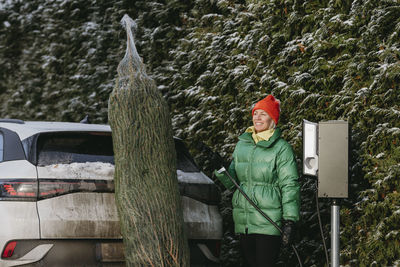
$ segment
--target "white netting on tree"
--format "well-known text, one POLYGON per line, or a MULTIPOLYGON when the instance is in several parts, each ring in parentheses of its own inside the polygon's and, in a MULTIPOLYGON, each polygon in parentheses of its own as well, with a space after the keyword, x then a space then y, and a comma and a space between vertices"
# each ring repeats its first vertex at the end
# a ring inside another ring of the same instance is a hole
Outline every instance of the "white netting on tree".
POLYGON ((145 66, 142 61, 137 51, 134 41, 134 36, 133 32, 136 30, 137 26, 135 22, 126 14, 125 14, 121 20, 122 26, 126 29, 127 37, 127 43, 126 52, 124 58, 120 62, 118 66, 118 72, 119 78, 121 82, 126 79, 133 75, 142 75, 146 76, 145 66))

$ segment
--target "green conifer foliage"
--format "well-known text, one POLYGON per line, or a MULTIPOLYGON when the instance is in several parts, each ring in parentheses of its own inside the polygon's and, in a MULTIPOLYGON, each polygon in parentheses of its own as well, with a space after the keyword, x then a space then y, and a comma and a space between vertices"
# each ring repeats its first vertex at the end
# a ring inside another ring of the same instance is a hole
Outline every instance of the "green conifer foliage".
MULTIPOLYGON (((95 122, 106 122, 108 96, 114 84, 115 70, 124 50, 120 45, 123 38, 118 22, 125 12, 138 21, 138 49, 163 95, 167 98, 172 115, 174 134, 186 140, 206 173, 210 174, 215 165, 205 153, 196 148, 195 144, 202 140, 229 160, 238 136, 251 123, 250 110, 253 104, 270 92, 282 101, 282 112, 279 124, 285 137, 293 146, 298 158, 300 171, 302 150, 301 124, 303 119, 314 121, 345 119, 349 121, 351 129, 350 197, 341 204, 341 264, 348 266, 393 266, 400 264, 399 233, 400 195, 399 191, 400 65, 400 2, 392 0, 318 0, 279 0, 113 1, 97 1, 91 5, 82 0, 60 1, 16 1, 0 10, 0 112, 2 117, 15 117, 25 119, 80 120, 84 113, 91 114, 95 122)), ((302 177, 302 217, 297 245, 306 266, 324 266, 324 257, 316 217, 314 191, 315 181, 302 177)), ((226 231, 224 238, 222 259, 224 266, 236 266, 240 260, 236 239, 232 231, 228 192, 224 192, 222 209, 226 231)), ((325 234, 329 237, 330 203, 323 200, 320 204, 325 234)), ((293 265, 297 261, 290 251, 285 251, 281 258, 293 265)))

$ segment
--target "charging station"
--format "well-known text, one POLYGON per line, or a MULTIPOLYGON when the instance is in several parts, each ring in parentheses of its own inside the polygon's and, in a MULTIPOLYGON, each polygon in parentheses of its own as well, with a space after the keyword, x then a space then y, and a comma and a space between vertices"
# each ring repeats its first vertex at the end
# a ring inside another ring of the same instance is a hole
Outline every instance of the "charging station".
POLYGON ((348 122, 344 121, 330 121, 315 123, 303 119, 303 174, 316 177, 318 178, 318 198, 327 198, 332 199, 331 214, 331 266, 335 267, 339 267, 339 227, 340 217, 338 199, 348 197, 348 175, 349 143, 349 131, 348 122))

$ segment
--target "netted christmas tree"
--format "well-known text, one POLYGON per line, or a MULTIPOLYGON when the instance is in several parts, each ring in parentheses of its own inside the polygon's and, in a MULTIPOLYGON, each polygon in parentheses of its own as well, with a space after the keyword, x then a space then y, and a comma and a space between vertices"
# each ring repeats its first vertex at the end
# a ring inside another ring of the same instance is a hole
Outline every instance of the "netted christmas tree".
POLYGON ((189 266, 189 257, 188 246, 183 227, 183 217, 176 173, 176 155, 168 106, 151 78, 146 74, 145 67, 135 47, 132 29, 135 24, 129 16, 125 15, 122 20, 127 33, 127 46, 125 55, 118 67, 118 76, 116 85, 110 96, 109 103, 109 119, 112 130, 115 158, 115 195, 124 241, 126 261, 128 266, 189 266))

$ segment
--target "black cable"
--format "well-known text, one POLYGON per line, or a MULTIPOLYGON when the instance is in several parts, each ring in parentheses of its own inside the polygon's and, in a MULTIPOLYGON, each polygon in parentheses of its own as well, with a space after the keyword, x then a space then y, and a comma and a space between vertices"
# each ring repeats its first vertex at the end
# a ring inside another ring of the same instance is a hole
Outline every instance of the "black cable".
MULTIPOLYGON (((224 171, 239 191, 254 208, 265 218, 282 234, 283 232, 281 228, 266 214, 255 204, 253 200, 251 200, 248 196, 237 183, 225 168, 225 166, 223 169, 224 171)), ((303 266, 299 255, 294 245, 291 245, 292 248, 297 257, 300 267, 302 267, 303 266)))
POLYGON ((324 250, 327 264, 327 267, 329 267, 329 262, 328 251, 326 246, 325 239, 323 231, 321 218, 320 215, 318 195, 318 189, 316 184, 316 192, 315 197, 316 195, 316 201, 317 213, 319 224, 321 236, 323 243, 324 250))

